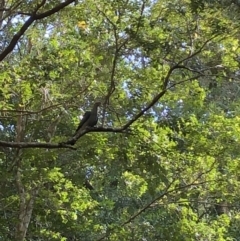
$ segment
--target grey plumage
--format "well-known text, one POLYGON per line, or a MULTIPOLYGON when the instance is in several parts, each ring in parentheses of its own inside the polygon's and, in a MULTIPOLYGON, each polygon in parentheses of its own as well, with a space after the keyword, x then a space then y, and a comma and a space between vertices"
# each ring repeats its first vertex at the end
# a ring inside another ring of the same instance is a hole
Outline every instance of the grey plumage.
POLYGON ((90 116, 91 115, 91 111, 86 111, 83 116, 83 117, 80 122, 75 132, 76 132, 80 129, 90 116))
POLYGON ((86 111, 76 130, 75 134, 81 129, 83 129, 87 127, 87 126, 92 127, 96 125, 98 121, 98 112, 97 114, 98 108, 101 104, 100 102, 96 102, 93 107, 91 111, 86 111))

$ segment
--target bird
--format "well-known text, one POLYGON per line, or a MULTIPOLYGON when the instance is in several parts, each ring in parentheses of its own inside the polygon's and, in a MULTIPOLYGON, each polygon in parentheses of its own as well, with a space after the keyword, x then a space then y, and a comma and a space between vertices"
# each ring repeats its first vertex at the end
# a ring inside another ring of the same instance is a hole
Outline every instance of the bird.
POLYGON ((88 126, 89 127, 93 127, 97 124, 98 120, 97 111, 98 113, 98 108, 101 104, 101 102, 96 102, 93 106, 92 110, 90 111, 86 111, 83 116, 83 117, 78 126, 76 130, 74 136, 80 129, 84 129, 88 126))

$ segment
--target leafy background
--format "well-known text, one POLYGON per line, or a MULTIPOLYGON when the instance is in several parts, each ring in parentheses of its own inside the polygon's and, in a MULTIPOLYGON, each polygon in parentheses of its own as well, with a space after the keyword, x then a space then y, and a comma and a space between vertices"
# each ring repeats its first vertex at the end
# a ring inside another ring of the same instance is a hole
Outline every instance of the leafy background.
POLYGON ((240 136, 240 109, 239 74, 240 56, 239 41, 240 5, 238 1, 199 1, 193 0, 171 1, 126 0, 50 1, 4 1, 0 2, 0 69, 0 213, 0 240, 68 240, 115 240, 201 240, 240 240, 239 226, 240 222, 239 190, 240 162, 239 140, 240 136), (98 128, 85 130, 73 147, 63 143, 70 139, 81 117, 97 100, 101 100, 98 128))

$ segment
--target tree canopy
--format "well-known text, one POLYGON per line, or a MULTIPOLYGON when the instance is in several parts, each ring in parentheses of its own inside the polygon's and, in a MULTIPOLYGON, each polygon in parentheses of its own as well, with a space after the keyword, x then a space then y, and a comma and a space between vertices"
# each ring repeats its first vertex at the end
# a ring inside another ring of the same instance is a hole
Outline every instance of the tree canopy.
POLYGON ((20 1, 0 0, 0 86, 0 211, 0 240, 33 241, 47 240, 76 241, 124 240, 207 241, 240 240, 240 150, 239 146, 240 140, 240 52, 239 43, 240 5, 238 1, 183 0, 179 1, 155 0, 98 0, 78 1, 40 0, 20 1), (73 135, 86 110, 90 110, 99 100, 102 104, 98 113, 98 123, 96 127, 87 127, 79 132, 76 140, 72 142, 73 135))

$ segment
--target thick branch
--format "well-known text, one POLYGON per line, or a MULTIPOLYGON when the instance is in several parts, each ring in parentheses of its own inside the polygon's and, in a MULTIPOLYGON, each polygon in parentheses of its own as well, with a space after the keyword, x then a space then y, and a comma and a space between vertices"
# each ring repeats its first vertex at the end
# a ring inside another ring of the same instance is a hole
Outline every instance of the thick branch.
POLYGON ((76 138, 72 138, 66 142, 58 143, 53 143, 33 142, 12 142, 0 141, 0 146, 4 147, 19 148, 45 148, 52 149, 63 148, 67 148, 75 150, 77 149, 73 147, 69 145, 69 144, 73 145, 79 138, 89 132, 104 132, 123 133, 128 133, 122 128, 115 128, 117 129, 111 128, 106 128, 100 127, 96 128, 92 127, 88 127, 85 129, 76 136, 76 138))
POLYGON ((17 33, 15 34, 10 42, 3 52, 0 55, 0 61, 1 61, 10 53, 11 53, 14 48, 19 40, 34 21, 37 20, 42 19, 51 15, 59 11, 68 5, 74 2, 76 0, 68 0, 58 5, 52 9, 43 13, 39 14, 36 14, 36 13, 41 6, 38 6, 38 7, 35 11, 28 19, 23 25, 17 33))
POLYGON ((29 17, 28 19, 21 28, 13 37, 11 41, 7 47, 5 49, 0 55, 0 61, 1 61, 13 50, 17 43, 20 38, 25 32, 34 21, 35 20, 34 16, 29 17))
POLYGON ((37 15, 36 18, 37 20, 42 19, 51 15, 59 11, 69 5, 75 1, 76 0, 68 0, 64 2, 49 10, 43 13, 37 15))
POLYGON ((0 146, 4 147, 19 148, 46 148, 50 149, 63 148, 68 148, 76 150, 75 149, 77 148, 74 148, 71 146, 64 144, 53 144, 49 143, 33 142, 12 142, 0 141, 0 146))
POLYGON ((86 134, 90 132, 104 132, 121 133, 128 133, 126 129, 122 128, 111 128, 95 127, 87 127, 81 131, 72 137, 72 138, 65 142, 59 144, 62 145, 60 144, 67 145, 74 145, 79 138, 86 134))

